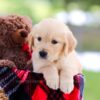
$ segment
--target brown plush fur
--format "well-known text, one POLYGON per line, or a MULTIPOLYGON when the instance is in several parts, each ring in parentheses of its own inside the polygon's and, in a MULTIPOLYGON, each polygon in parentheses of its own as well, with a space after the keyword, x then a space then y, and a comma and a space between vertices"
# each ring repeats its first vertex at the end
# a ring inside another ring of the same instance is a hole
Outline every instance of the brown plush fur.
MULTIPOLYGON (((0 17, 0 66, 4 65, 5 67, 5 65, 10 67, 14 67, 15 66, 19 69, 27 69, 32 70, 32 63, 28 63, 27 57, 28 59, 28 54, 22 50, 23 44, 27 42, 26 40, 27 40, 28 35, 31 31, 32 27, 32 23, 30 19, 28 17, 13 15, 8 15, 10 16, 0 17)), ((0 100, 8 100, 6 99, 2 99, 3 97, 5 98, 4 94, 3 93, 1 89, 0 91, 0 100)))
POLYGON ((25 42, 26 44, 26 41, 27 37, 30 32, 32 28, 32 24, 30 19, 29 18, 15 15, 11 15, 6 17, 1 17, 0 20, 0 59, 3 60, 1 59, 6 60, 10 60, 14 62, 16 66, 20 69, 28 69, 27 64, 27 57, 28 59, 27 55, 28 56, 26 52, 23 52, 22 47, 25 42), (21 35, 22 34, 24 35, 21 35))

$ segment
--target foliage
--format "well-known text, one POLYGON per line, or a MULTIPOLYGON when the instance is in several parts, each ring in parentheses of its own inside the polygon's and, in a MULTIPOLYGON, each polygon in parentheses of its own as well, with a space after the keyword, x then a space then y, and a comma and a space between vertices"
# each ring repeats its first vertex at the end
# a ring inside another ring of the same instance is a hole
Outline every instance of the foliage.
MULTIPOLYGON (((33 19, 33 24, 37 23, 39 21, 44 18, 49 17, 51 17, 55 15, 56 13, 65 11, 67 12, 74 9, 80 9, 96 11, 98 10, 99 12, 100 8, 100 0, 94 0, 96 1, 92 0, 1 0, 0 3, 0 15, 10 14, 14 13, 12 14, 17 14, 26 15, 33 19)), ((96 30, 93 35, 91 32, 90 34, 84 33, 82 44, 78 42, 80 46, 81 44, 82 46, 81 50, 100 50, 100 47, 98 43, 100 43, 99 35, 100 37, 100 35, 96 34, 98 35, 95 34, 96 30)), ((90 28, 89 30, 91 30, 90 28)))
POLYGON ((50 16, 56 12, 61 11, 66 11, 74 9, 92 10, 97 9, 95 10, 100 9, 100 0, 95 0, 97 1, 91 0, 3 0, 1 1, 0 2, 0 9, 2 9, 3 14, 5 12, 5 11, 11 13, 17 13, 25 15, 29 15, 33 20, 34 22, 38 21, 43 18, 50 16), (1 6, 4 5, 6 6, 1 6), (3 11, 4 10, 4 12, 3 11))
MULTIPOLYGON (((100 6, 100 0, 95 0, 97 1, 93 0, 47 0, 50 1, 52 5, 58 7, 58 8, 61 7, 59 8, 63 7, 62 8, 67 10, 69 7, 69 5, 73 5, 71 4, 77 5, 77 7, 78 7, 85 10, 90 10, 91 7, 95 5, 96 7, 96 5, 99 6, 100 6)), ((73 8, 73 7, 74 6, 70 7, 71 8, 73 8)), ((74 9, 75 9, 76 8, 74 8, 74 9)))

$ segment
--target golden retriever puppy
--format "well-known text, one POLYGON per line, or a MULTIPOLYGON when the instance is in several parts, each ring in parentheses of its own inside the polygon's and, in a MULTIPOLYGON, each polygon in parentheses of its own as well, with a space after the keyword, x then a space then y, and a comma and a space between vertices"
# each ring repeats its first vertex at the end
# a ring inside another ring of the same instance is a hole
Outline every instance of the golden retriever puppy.
POLYGON ((68 93, 70 93, 73 89, 74 87, 73 76, 79 73, 82 73, 82 69, 81 65, 78 60, 76 54, 75 50, 76 44, 76 40, 69 28, 64 24, 56 20, 56 19, 49 18, 42 21, 34 26, 33 32, 30 37, 29 42, 30 46, 33 46, 34 51, 33 54, 33 59, 34 71, 37 72, 43 73, 45 80, 46 78, 47 85, 51 88, 55 89, 60 88, 63 92, 68 93))

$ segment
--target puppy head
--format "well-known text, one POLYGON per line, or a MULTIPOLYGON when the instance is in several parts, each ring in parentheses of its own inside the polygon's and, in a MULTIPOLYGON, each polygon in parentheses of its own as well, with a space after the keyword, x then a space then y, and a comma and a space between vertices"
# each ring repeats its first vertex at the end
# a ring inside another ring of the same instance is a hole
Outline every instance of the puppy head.
POLYGON ((38 24, 34 26, 32 36, 33 34, 34 46, 33 44, 34 49, 33 56, 37 58, 38 59, 43 60, 41 61, 52 62, 57 61, 62 55, 67 54, 73 50, 75 46, 76 41, 74 37, 67 26, 60 22, 54 19, 49 18, 51 19, 46 19, 42 21, 38 24))

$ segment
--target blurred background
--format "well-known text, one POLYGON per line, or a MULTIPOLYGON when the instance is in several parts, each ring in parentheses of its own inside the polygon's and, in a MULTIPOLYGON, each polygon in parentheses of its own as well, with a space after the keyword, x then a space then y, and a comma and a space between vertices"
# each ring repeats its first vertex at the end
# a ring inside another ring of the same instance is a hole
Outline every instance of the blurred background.
POLYGON ((83 72, 85 76, 85 83, 84 100, 100 100, 100 92, 99 94, 100 86, 100 63, 100 0, 0 0, 0 15, 17 14, 25 15, 30 16, 33 21, 33 25, 43 19, 47 17, 54 17, 68 25, 73 32, 76 37, 78 41, 77 50, 79 55, 78 56, 83 66, 84 71, 83 72))

